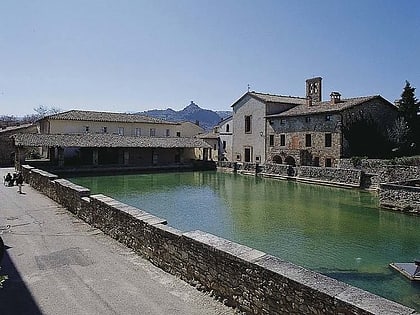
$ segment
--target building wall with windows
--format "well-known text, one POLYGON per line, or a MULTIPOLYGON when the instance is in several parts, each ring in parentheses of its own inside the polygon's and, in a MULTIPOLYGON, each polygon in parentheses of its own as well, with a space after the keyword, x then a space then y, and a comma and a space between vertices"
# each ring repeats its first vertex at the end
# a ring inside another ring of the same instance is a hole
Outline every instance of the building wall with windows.
POLYGON ((300 110, 300 115, 290 115, 286 112, 276 117, 267 117, 268 123, 267 162, 285 164, 315 166, 336 167, 340 158, 348 155, 348 143, 342 131, 343 127, 357 119, 372 119, 385 130, 390 127, 397 114, 396 107, 379 96, 362 98, 361 100, 353 99, 344 100, 340 103, 323 102, 318 108, 314 104, 310 110, 300 110), (337 111, 331 111, 339 103, 341 108, 337 107, 337 111))
POLYGON ((233 135, 233 121, 232 116, 228 118, 227 118, 220 123, 217 128, 217 129, 219 136, 219 160, 224 161, 233 161, 232 147, 233 135))
POLYGON ((198 125, 194 123, 190 122, 186 121, 188 122, 182 122, 178 125, 176 127, 174 136, 183 137, 191 137, 204 133, 205 131, 203 128, 198 125))
POLYGON ((175 137, 177 131, 181 131, 181 128, 179 124, 171 123, 159 123, 137 122, 123 122, 101 121, 77 120, 61 120, 53 119, 51 120, 46 120, 42 121, 41 133, 52 134, 67 134, 102 133, 115 134, 127 136, 144 136, 167 137, 175 137))
POLYGON ((334 166, 338 157, 340 156, 342 149, 341 118, 340 114, 317 114, 313 115, 309 115, 292 117, 274 118, 269 119, 268 129, 268 133, 274 141, 268 141, 267 146, 267 162, 284 164, 287 160, 287 164, 298 165, 329 166, 334 166))
POLYGON ((233 105, 233 118, 232 123, 234 132, 234 136, 232 140, 232 161, 243 162, 264 163, 265 159, 265 122, 266 108, 265 103, 247 95, 233 105))

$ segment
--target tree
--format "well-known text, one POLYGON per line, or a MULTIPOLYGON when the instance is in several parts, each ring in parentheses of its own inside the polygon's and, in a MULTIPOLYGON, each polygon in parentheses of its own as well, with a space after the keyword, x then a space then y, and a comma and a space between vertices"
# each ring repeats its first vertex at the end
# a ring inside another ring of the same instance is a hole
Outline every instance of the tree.
POLYGON ((404 118, 407 124, 408 128, 407 138, 407 142, 411 147, 415 147, 418 152, 420 148, 420 123, 419 108, 420 104, 415 96, 415 88, 410 86, 410 84, 407 80, 404 89, 401 95, 401 99, 398 101, 399 109, 398 107, 400 117, 404 118))
POLYGON ((392 150, 396 155, 403 155, 408 153, 410 148, 410 144, 408 140, 409 128, 407 123, 404 118, 400 116, 396 119, 391 127, 387 130, 389 139, 393 147, 392 150))
POLYGON ((22 120, 23 122, 32 123, 46 116, 56 114, 62 112, 62 110, 54 106, 50 107, 43 105, 39 105, 38 107, 34 108, 35 114, 28 115, 24 116, 22 120))
POLYGON ((370 158, 382 158, 390 156, 390 145, 388 137, 386 133, 370 115, 364 116, 361 114, 353 116, 349 114, 346 118, 346 123, 342 130, 344 137, 348 142, 349 156, 366 156, 370 158))

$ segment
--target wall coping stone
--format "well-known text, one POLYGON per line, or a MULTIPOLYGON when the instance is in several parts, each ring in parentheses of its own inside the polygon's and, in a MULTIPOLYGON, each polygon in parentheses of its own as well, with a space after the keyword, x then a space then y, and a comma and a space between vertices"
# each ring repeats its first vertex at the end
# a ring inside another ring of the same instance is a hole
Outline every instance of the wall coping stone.
POLYGON ((256 261, 255 264, 272 272, 290 279, 297 282, 302 283, 309 287, 329 295, 334 296, 342 292, 350 286, 345 283, 318 273, 271 255, 267 255, 256 261))
POLYGON ((158 217, 141 210, 134 207, 128 206, 125 204, 110 197, 101 194, 90 195, 91 200, 96 200, 100 202, 104 203, 120 211, 138 219, 143 222, 151 225, 162 224, 167 224, 167 220, 158 217))
POLYGON ((205 244, 220 251, 224 252, 246 261, 251 262, 267 254, 266 253, 252 248, 217 236, 209 233, 198 230, 188 232, 184 233, 183 236, 191 239, 198 243, 205 244))
POLYGON ((73 182, 70 181, 65 179, 62 179, 58 178, 60 179, 55 179, 54 181, 62 186, 70 188, 73 190, 77 191, 82 197, 90 196, 90 189, 87 188, 73 183, 73 182))
POLYGON ((155 224, 154 226, 164 231, 175 235, 181 237, 184 233, 184 232, 173 227, 169 225, 163 224, 155 224))
POLYGON ((34 169, 36 168, 32 169, 31 168, 31 172, 38 174, 51 180, 59 179, 58 178, 58 176, 54 174, 52 174, 48 172, 38 169, 34 169))
POLYGON ((356 288, 357 287, 348 286, 348 288, 337 296, 336 298, 344 302, 358 307, 373 314, 401 315, 417 314, 413 309, 384 298, 366 291, 356 288))

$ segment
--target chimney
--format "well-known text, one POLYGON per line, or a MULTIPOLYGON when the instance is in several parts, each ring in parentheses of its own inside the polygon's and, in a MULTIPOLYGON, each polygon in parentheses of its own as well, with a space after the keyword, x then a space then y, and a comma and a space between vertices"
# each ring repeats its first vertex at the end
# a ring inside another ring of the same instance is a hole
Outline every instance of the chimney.
POLYGON ((331 104, 334 105, 340 102, 341 100, 341 94, 338 92, 334 92, 334 91, 330 93, 331 100, 331 104))
POLYGON ((312 98, 311 96, 307 96, 306 99, 306 103, 308 107, 309 105, 309 107, 313 105, 312 98))

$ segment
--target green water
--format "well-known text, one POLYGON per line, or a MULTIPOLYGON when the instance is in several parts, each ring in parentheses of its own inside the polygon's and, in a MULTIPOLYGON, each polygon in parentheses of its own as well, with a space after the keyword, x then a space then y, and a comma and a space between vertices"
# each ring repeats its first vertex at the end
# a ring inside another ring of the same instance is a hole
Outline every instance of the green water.
POLYGON ((343 189, 212 172, 184 173, 150 174, 73 178, 69 179, 80 185, 90 188, 92 193, 101 193, 154 214, 167 220, 169 225, 185 231, 199 229, 263 251, 416 309, 420 311, 420 283, 411 282, 388 267, 389 262, 411 262, 416 258, 420 258, 420 218, 378 209, 378 202, 376 194, 360 191, 343 189))

